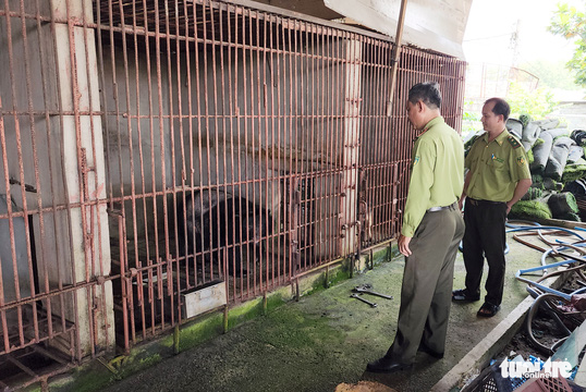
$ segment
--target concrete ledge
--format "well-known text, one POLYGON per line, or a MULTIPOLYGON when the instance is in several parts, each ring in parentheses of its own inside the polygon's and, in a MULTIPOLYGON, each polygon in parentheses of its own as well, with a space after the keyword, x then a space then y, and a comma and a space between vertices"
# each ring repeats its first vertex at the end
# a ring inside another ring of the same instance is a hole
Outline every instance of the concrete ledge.
MULTIPOLYGON (((468 379, 475 377, 487 366, 492 358, 503 350, 507 344, 520 329, 524 321, 527 313, 534 301, 531 296, 527 296, 524 300, 481 341, 470 351, 441 379, 430 389, 430 392, 460 391, 465 385, 468 379)), ((564 283, 567 277, 564 273, 556 277, 548 279, 540 284, 550 287, 558 288, 564 283)))
POLYGON ((429 392, 442 392, 451 391, 456 386, 458 391, 464 385, 461 385, 465 379, 471 377, 487 365, 492 357, 500 352, 518 331, 523 321, 526 313, 534 301, 532 297, 528 296, 503 320, 481 341, 466 355, 441 379, 432 388, 429 392))

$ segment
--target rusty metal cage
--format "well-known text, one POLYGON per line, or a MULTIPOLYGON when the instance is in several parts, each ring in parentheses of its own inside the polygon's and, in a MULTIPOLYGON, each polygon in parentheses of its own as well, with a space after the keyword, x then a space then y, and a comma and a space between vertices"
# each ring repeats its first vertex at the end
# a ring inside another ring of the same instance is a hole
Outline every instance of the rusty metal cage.
POLYGON ((26 357, 36 355, 61 365, 95 356, 118 345, 122 350, 182 323, 186 318, 184 297, 213 284, 223 285, 227 304, 248 300, 293 282, 302 275, 345 258, 353 259, 367 248, 393 239, 399 230, 406 190, 410 152, 415 135, 404 112, 407 90, 418 81, 437 80, 444 94, 442 111, 447 122, 459 131, 462 114, 465 62, 450 57, 413 48, 403 48, 391 117, 386 115, 394 45, 386 36, 293 13, 260 4, 204 0, 80 0, 50 1, 6 0, 0 6, 0 118, 0 363, 0 387, 18 378, 16 369, 27 368, 32 380, 44 380, 56 373, 27 367, 26 357))

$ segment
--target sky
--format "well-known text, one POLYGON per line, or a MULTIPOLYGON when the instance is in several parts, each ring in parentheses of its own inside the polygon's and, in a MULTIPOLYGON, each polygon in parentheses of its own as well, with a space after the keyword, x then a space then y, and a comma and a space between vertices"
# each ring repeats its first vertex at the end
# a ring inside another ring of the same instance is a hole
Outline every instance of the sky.
MULTIPOLYGON (((562 59, 566 61, 572 57, 573 43, 546 31, 553 12, 556 8, 557 0, 473 0, 464 37, 463 47, 467 62, 481 62, 506 65, 511 66, 516 60, 516 65, 539 59, 547 60, 562 59), (511 36, 518 29, 517 56, 514 59, 511 41, 511 36)), ((584 3, 577 0, 569 0, 574 3, 584 3)))

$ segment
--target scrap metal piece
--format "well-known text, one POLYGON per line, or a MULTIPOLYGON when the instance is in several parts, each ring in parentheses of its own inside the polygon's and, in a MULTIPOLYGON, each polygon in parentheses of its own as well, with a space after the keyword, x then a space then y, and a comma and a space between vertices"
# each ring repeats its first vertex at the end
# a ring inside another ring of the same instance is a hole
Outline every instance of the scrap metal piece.
POLYGON ((362 285, 356 286, 353 290, 353 292, 358 293, 362 293, 369 294, 381 297, 387 299, 391 300, 394 298, 393 297, 389 295, 383 294, 369 290, 373 287, 369 284, 364 284, 362 285))
POLYGON ((375 307, 377 307, 377 304, 369 301, 363 298, 359 295, 354 293, 355 294, 351 294, 350 297, 355 298, 369 305, 374 308, 375 307))

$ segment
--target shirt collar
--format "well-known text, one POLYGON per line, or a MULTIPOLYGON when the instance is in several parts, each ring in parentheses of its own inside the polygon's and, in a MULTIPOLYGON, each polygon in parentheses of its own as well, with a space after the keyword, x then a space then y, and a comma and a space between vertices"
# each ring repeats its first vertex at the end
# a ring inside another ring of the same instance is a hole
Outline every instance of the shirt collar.
POLYGON ((441 116, 438 116, 429 121, 424 128, 424 131, 429 129, 434 126, 438 124, 443 123, 445 122, 444 118, 440 115, 441 116))
POLYGON ((421 136, 431 128, 434 126, 445 122, 444 118, 440 115, 441 116, 438 116, 429 121, 418 135, 417 137, 421 136))
MULTIPOLYGON (((507 129, 506 128, 492 141, 499 144, 499 146, 502 146, 505 140, 507 140, 510 135, 507 129)), ((487 145, 488 143, 488 139, 489 135, 487 131, 483 136, 483 140, 484 140, 487 145)))

